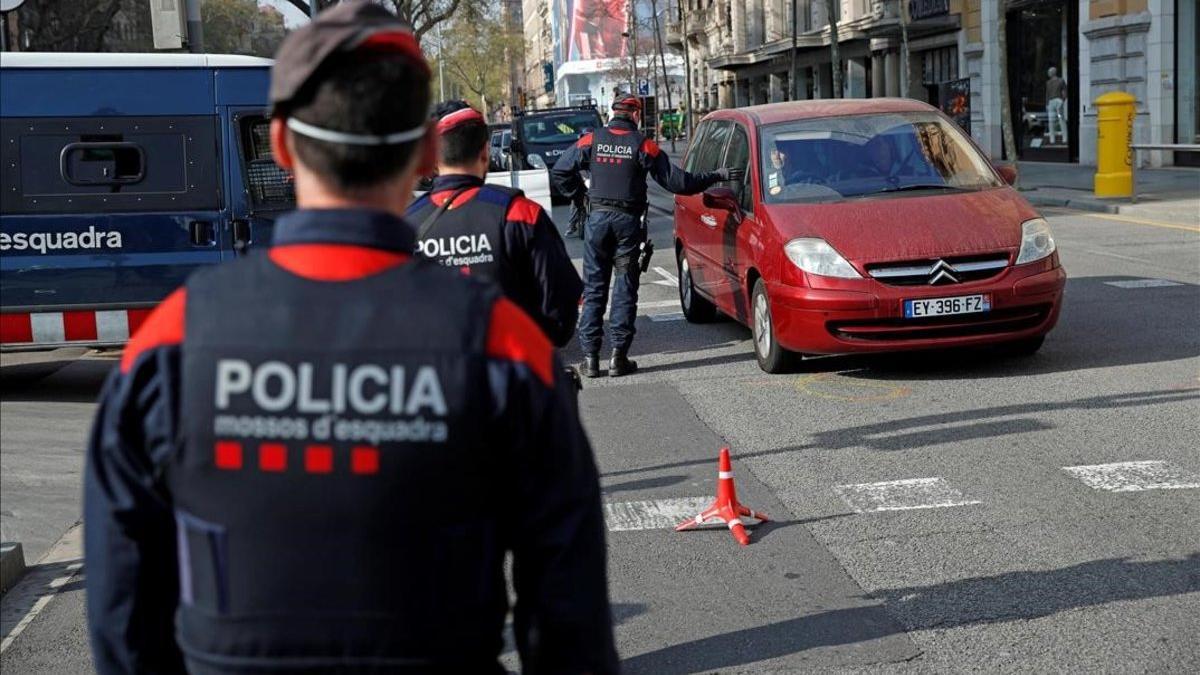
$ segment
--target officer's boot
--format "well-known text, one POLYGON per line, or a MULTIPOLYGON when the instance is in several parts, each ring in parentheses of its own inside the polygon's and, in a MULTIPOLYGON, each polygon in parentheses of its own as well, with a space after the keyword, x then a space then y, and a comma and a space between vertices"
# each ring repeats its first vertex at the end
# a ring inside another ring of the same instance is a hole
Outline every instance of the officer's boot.
POLYGON ((593 378, 600 376, 599 358, 597 353, 587 353, 580 365, 580 372, 584 377, 593 378))
POLYGON ((627 358, 627 350, 613 349, 612 356, 609 365, 609 377, 618 377, 634 373, 637 369, 637 363, 627 358))

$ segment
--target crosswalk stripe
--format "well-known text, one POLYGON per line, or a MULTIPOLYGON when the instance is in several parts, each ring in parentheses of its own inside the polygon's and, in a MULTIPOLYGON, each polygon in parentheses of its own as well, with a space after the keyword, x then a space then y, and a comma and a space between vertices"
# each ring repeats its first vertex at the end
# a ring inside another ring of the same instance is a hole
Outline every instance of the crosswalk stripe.
POLYGON ((967 500, 960 491, 950 486, 943 478, 934 477, 859 484, 837 485, 833 490, 856 512, 861 513, 953 507, 980 504, 979 500, 967 500))
POLYGON ((1191 474, 1163 461, 1132 461, 1104 464, 1063 467, 1064 470, 1095 490, 1114 492, 1130 492, 1163 489, 1179 489, 1200 488, 1200 475, 1191 474))
POLYGON ((672 528, 680 522, 695 515, 712 504, 713 498, 709 497, 690 497, 624 502, 610 502, 604 504, 605 520, 610 531, 631 531, 672 528))

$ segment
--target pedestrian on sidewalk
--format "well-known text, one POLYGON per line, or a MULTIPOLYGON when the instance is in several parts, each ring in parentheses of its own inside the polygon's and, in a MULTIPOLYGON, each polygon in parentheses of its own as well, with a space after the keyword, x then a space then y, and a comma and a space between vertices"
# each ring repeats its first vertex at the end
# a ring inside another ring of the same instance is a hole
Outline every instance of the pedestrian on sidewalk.
POLYGON ((578 317, 582 283, 553 221, 543 208, 518 189, 484 182, 490 162, 489 133, 482 114, 458 100, 439 104, 436 128, 441 140, 437 174, 431 190, 409 207, 407 217, 417 228, 417 246, 422 254, 446 266, 464 270, 473 276, 497 283, 505 295, 531 316, 555 346, 564 347, 573 337, 578 317))
POLYGON ((610 278, 613 282, 611 330, 612 355, 609 364, 609 376, 616 377, 635 372, 638 364, 627 357, 635 332, 638 292, 642 267, 639 259, 653 250, 643 252, 647 237, 644 219, 647 207, 647 175, 651 176, 665 189, 676 194, 696 194, 721 181, 741 180, 745 170, 724 168, 709 173, 693 175, 674 165, 656 143, 639 132, 642 105, 639 98, 621 94, 614 102, 612 119, 606 127, 585 135, 559 158, 552 170, 552 179, 560 193, 574 200, 585 190, 581 172, 590 171, 591 183, 587 193, 591 211, 585 227, 584 304, 579 324, 579 338, 584 357, 580 372, 587 377, 600 376, 599 354, 603 338, 603 319, 608 301, 610 278))
POLYGON ((397 672, 412 673, 505 673, 499 662, 508 607, 504 558, 513 555, 514 639, 526 673, 616 673, 617 669, 606 580, 604 527, 595 462, 552 346, 528 315, 493 286, 415 255, 415 231, 403 218, 417 179, 436 164, 438 138, 427 117, 430 73, 411 28, 376 3, 342 2, 287 36, 272 67, 270 144, 276 161, 294 176, 298 210, 278 219, 270 249, 196 274, 157 308, 128 344, 118 369, 105 385, 88 447, 84 496, 88 626, 99 673, 397 672))

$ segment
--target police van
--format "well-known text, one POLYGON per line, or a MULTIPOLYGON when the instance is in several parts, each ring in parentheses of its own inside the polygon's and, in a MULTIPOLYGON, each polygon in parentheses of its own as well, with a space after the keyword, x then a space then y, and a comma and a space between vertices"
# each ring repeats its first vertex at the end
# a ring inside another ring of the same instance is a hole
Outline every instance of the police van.
POLYGON ((275 165, 270 154, 267 109, 270 60, 255 57, 187 54, 4 53, 0 68, 0 226, 0 349, 7 351, 75 346, 100 347, 122 345, 157 303, 198 267, 232 259, 269 242, 274 218, 295 205, 291 178, 275 165))
MULTIPOLYGON (((512 136, 510 154, 518 170, 542 170, 548 173, 560 156, 585 134, 604 126, 593 100, 573 106, 531 110, 513 108, 512 136)), ((552 184, 552 196, 559 196, 552 184)))

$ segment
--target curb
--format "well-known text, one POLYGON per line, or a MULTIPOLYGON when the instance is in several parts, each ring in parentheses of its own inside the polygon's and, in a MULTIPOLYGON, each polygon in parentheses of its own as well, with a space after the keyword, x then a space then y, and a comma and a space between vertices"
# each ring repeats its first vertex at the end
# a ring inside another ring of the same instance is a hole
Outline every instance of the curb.
POLYGON ((17 542, 4 542, 0 547, 0 593, 6 592, 15 585, 27 570, 24 558, 22 545, 17 542))
POLYGON ((1034 191, 1020 193, 1029 203, 1036 206, 1063 207, 1092 212, 1114 214, 1119 213, 1119 205, 1107 203, 1095 198, 1079 197, 1071 198, 1048 195, 1039 195, 1034 191))

